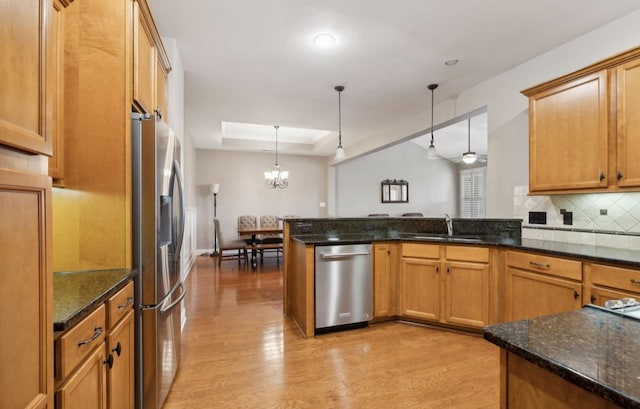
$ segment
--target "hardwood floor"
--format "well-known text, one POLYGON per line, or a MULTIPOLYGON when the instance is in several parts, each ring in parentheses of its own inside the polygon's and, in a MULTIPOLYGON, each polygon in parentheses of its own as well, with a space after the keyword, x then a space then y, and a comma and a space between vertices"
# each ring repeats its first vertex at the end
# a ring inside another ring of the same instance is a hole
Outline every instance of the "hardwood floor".
POLYGON ((200 255, 187 281, 187 322, 184 330, 180 369, 163 409, 239 408, 499 408, 499 349, 478 336, 467 335, 397 322, 374 324, 367 328, 326 334, 307 339, 303 338, 293 324, 282 312, 282 273, 273 258, 265 259, 265 264, 256 271, 239 267, 237 261, 224 261, 219 271, 215 258, 200 255))

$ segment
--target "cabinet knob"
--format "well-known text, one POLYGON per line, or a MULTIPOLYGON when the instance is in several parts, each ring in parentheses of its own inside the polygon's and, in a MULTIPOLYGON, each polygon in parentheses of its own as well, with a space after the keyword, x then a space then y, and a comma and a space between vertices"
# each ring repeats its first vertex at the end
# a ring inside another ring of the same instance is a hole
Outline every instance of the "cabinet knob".
POLYGON ((573 295, 574 299, 578 299, 580 295, 576 290, 574 290, 574 294, 573 295))
POLYGON ((110 370, 113 366, 113 355, 111 354, 110 353, 103 363, 104 364, 108 365, 108 366, 110 370))
POLYGON ((604 181, 606 176, 605 177, 605 173, 601 171, 599 177, 600 182, 604 181))
POLYGON ((112 348, 111 352, 116 352, 117 356, 119 357, 121 355, 122 347, 120 342, 118 342, 116 347, 114 348, 112 348))
POLYGON ((437 265, 435 268, 436 273, 439 273, 439 268, 437 265))
POLYGON ((623 177, 623 176, 622 172, 618 170, 616 174, 616 177, 619 182, 623 177))
POLYGON ((590 299, 591 303, 595 303, 596 301, 596 296, 592 294, 590 297, 590 299))

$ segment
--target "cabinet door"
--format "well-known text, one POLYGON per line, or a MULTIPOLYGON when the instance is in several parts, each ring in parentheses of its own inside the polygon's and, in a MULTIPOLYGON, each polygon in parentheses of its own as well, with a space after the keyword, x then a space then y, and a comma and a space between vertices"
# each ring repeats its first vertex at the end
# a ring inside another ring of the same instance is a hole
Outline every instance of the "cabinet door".
POLYGON ((51 0, 25 0, 2 3, 2 28, 0 35, 1 52, 0 57, 0 120, 0 143, 16 148, 35 153, 50 154, 52 149, 50 135, 51 129, 53 94, 52 67, 52 57, 50 53, 51 30, 51 0))
POLYGON ((52 67, 53 73, 52 77, 55 96, 52 106, 52 122, 51 129, 52 155, 49 159, 49 174, 53 179, 53 186, 64 187, 64 26, 65 28, 64 10, 65 6, 58 0, 53 0, 52 27, 52 37, 51 46, 53 62, 52 67))
POLYGON ((618 167, 617 182, 618 186, 640 186, 640 162, 636 156, 640 150, 640 58, 619 66, 617 72, 617 163, 618 167))
POLYGON ((134 358, 134 313, 132 309, 119 323, 115 328, 111 329, 110 333, 107 337, 107 343, 108 353, 112 355, 113 361, 113 365, 107 372, 107 385, 108 405, 110 409, 134 409, 134 367, 135 363, 134 358))
POLYGON ((0 408, 53 408, 53 349, 51 239, 51 190, 50 179, 43 175, 34 175, 12 171, 0 170, 0 222, 0 312, 0 363, 0 408))
POLYGON ((65 383, 56 394, 56 409, 106 409, 106 363, 105 345, 103 342, 92 354, 88 356, 78 369, 65 383))
POLYGON ((440 269, 438 260, 411 258, 403 258, 401 272, 401 301, 402 315, 423 319, 434 320, 439 320, 440 316, 440 269))
POLYGON ((635 298, 640 300, 640 295, 633 293, 626 292, 622 291, 618 291, 596 287, 585 287, 585 303, 589 303, 600 306, 604 306, 605 302, 611 300, 615 300, 628 297, 635 298))
POLYGON ((536 192, 607 187, 607 171, 608 111, 606 70, 596 73, 530 96, 530 192, 536 192))
POLYGON ((507 268, 506 273, 506 320, 510 321, 530 318, 538 316, 574 310, 581 308, 581 283, 577 282, 543 275, 511 268, 507 268))
POLYGON ((163 65, 159 57, 156 60, 156 76, 157 80, 156 84, 157 113, 162 119, 166 123, 168 123, 168 74, 163 65))
POLYGON ((134 0, 134 13, 133 17, 134 27, 133 35, 134 39, 134 62, 133 85, 133 98, 135 103, 142 113, 152 113, 155 105, 155 91, 156 80, 155 76, 156 60, 156 52, 150 28, 145 15, 141 12, 139 3, 134 0))
POLYGON ((392 286, 391 245, 384 242, 384 244, 374 244, 374 318, 386 317, 396 314, 392 307, 392 286))
POLYGON ((444 319, 449 323, 475 327, 483 327, 489 324, 489 268, 487 264, 456 262, 445 263, 445 315, 444 319))

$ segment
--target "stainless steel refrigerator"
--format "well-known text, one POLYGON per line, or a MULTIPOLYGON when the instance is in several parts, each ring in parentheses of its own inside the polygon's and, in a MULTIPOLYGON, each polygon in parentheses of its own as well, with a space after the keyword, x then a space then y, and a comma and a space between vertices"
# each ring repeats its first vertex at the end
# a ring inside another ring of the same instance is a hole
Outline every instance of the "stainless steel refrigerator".
POLYGON ((155 116, 132 113, 132 226, 133 267, 138 271, 135 276, 136 320, 136 408, 141 409, 159 409, 165 400, 174 379, 180 361, 181 329, 180 303, 185 295, 185 289, 181 279, 180 264, 180 252, 183 239, 184 225, 183 193, 180 166, 180 143, 170 128, 155 116))

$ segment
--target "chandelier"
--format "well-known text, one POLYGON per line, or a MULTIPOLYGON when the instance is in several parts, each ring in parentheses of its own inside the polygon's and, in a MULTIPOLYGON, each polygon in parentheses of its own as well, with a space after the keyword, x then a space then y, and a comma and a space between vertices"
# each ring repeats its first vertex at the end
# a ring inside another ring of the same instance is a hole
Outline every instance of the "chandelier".
POLYGON ((274 126, 276 133, 276 160, 272 170, 264 172, 265 180, 265 186, 272 189, 277 188, 286 188, 288 185, 288 171, 280 171, 280 165, 278 161, 278 130, 279 126, 274 126))

